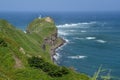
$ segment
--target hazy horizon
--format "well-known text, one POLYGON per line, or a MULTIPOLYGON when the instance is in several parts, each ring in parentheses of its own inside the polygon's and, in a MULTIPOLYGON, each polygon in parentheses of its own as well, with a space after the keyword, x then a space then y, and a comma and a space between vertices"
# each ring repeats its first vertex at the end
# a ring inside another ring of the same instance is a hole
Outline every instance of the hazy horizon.
POLYGON ((71 1, 65 0, 51 0, 53 1, 47 0, 33 0, 35 1, 31 0, 32 1, 28 0, 4 0, 0 2, 0 12, 120 12, 120 1, 116 0, 98 0, 100 1, 96 0, 70 0, 71 1))

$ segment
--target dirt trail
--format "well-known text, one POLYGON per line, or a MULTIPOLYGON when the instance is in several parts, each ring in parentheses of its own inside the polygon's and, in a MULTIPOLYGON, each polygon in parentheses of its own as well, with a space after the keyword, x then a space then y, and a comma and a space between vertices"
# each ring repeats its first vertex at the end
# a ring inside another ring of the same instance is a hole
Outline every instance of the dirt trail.
POLYGON ((18 68, 23 68, 24 67, 21 60, 17 57, 18 56, 13 55, 13 59, 15 60, 15 66, 13 67, 18 68))

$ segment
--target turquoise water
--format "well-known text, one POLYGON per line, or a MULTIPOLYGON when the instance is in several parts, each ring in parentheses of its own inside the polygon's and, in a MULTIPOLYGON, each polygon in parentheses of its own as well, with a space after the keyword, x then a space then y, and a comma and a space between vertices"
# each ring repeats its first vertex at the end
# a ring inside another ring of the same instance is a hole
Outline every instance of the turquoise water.
POLYGON ((120 79, 116 77, 120 77, 120 17, 119 13, 46 13, 42 12, 44 13, 0 13, 0 18, 6 19, 14 25, 23 30, 25 30, 26 26, 35 18, 36 18, 40 15, 42 15, 42 17, 47 16, 51 16, 55 21, 56 25, 58 28, 58 32, 60 37, 64 38, 66 41, 66 43, 61 47, 56 50, 57 56, 55 56, 57 64, 60 65, 62 65, 70 67, 73 67, 76 71, 81 72, 88 74, 92 76, 97 70, 100 66, 101 64, 104 71, 103 73, 102 71, 102 76, 110 71, 111 72, 110 74, 117 80, 119 80, 120 79))

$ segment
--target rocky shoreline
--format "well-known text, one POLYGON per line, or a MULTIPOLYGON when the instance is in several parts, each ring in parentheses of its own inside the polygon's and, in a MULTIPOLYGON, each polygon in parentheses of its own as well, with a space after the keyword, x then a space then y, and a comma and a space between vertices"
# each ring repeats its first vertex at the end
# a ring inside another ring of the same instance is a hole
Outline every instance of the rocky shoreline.
POLYGON ((63 38, 57 37, 61 40, 60 43, 56 43, 56 45, 52 46, 50 51, 51 59, 56 65, 56 60, 54 56, 58 56, 56 54, 56 49, 57 49, 66 43, 66 42, 63 38))

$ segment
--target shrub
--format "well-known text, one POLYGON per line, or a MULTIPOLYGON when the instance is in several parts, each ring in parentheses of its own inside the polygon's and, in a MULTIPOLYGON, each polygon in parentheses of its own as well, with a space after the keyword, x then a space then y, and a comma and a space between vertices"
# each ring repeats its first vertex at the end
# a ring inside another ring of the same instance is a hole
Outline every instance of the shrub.
POLYGON ((44 59, 36 57, 33 57, 28 59, 28 64, 29 62, 30 67, 35 67, 33 68, 41 69, 49 75, 49 76, 54 77, 60 77, 64 75, 69 73, 69 70, 65 67, 60 67, 49 63, 44 60, 44 59))
POLYGON ((63 74, 68 74, 69 72, 69 71, 66 67, 62 66, 60 72, 63 74))
POLYGON ((49 70, 48 75, 50 75, 52 77, 62 77, 64 74, 61 73, 59 69, 54 69, 56 70, 50 71, 49 70))
POLYGON ((0 39, 0 46, 3 47, 7 47, 7 43, 1 38, 0 39))
POLYGON ((28 64, 29 62, 30 67, 41 68, 43 67, 43 64, 44 60, 40 58, 36 57, 33 57, 28 59, 28 64))

